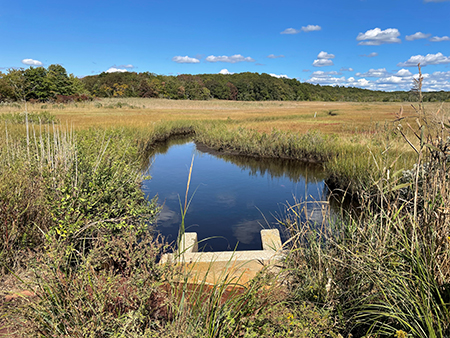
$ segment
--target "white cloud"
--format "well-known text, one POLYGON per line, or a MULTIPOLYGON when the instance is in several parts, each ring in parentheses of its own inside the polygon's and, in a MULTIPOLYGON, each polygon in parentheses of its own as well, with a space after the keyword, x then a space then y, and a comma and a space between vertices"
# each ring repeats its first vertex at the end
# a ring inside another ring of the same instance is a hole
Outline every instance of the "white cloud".
POLYGON ((127 72, 127 70, 126 69, 122 69, 114 67, 110 67, 109 69, 104 72, 108 73, 121 72, 127 72))
POLYGON ((374 52, 373 52, 369 54, 365 54, 359 55, 362 57, 366 57, 370 58, 378 56, 378 53, 374 52))
POLYGON ((431 38, 430 37, 429 41, 434 42, 450 41, 450 37, 446 36, 441 37, 435 36, 431 38))
MULTIPOLYGON (((425 91, 439 91, 443 90, 446 91, 450 91, 450 71, 444 72, 438 71, 431 74, 423 74, 425 80, 423 84, 423 88, 421 88, 425 91)), ((418 76, 418 74, 415 74, 416 79, 418 76)))
POLYGON ((268 58, 273 59, 279 58, 283 58, 286 56, 282 55, 277 55, 271 54, 267 56, 268 58))
POLYGON ((341 85, 345 83, 346 81, 345 77, 334 77, 330 75, 326 76, 311 76, 309 80, 305 82, 323 85, 341 85))
POLYGON ((229 63, 246 62, 255 62, 254 58, 249 57, 245 57, 239 54, 234 54, 236 55, 228 56, 217 56, 211 55, 206 58, 206 61, 211 62, 225 62, 229 63))
POLYGON ((413 75, 409 70, 405 69, 403 69, 399 70, 395 75, 397 76, 404 77, 409 77, 413 75))
POLYGON ((336 55, 327 53, 328 52, 321 51, 318 55, 316 60, 314 60, 313 65, 315 67, 331 66, 335 64, 333 62, 331 59, 335 58, 335 56, 336 55))
POLYGON ((370 69, 368 72, 364 73, 356 73, 355 75, 359 77, 381 77, 386 76, 390 73, 384 68, 379 68, 381 69, 370 69))
MULTIPOLYGON (((375 80, 369 80, 365 78, 357 79, 353 77, 345 78, 344 76, 340 77, 334 76, 333 72, 324 72, 318 71, 311 74, 310 79, 305 82, 310 83, 335 86, 335 85, 356 87, 374 90, 394 91, 399 90, 409 91, 413 85, 413 78, 417 78, 418 74, 412 74, 408 69, 401 69, 395 74, 386 73, 386 75, 375 80)), ((425 91, 438 91, 442 90, 446 91, 450 91, 450 71, 444 72, 437 71, 431 74, 423 73, 424 80, 422 89, 425 91)))
POLYGON ((279 34, 298 34, 302 32, 306 32, 319 31, 322 29, 321 26, 317 25, 309 25, 301 27, 301 29, 288 28, 286 29, 282 32, 279 34))
POLYGON ((196 58, 192 58, 187 56, 174 56, 171 60, 177 63, 199 63, 200 61, 200 60, 196 58))
MULTIPOLYGON (((405 79, 401 77, 395 76, 389 76, 387 77, 378 79, 376 82, 376 83, 383 84, 401 84, 405 79)), ((411 82, 410 80, 409 82, 411 82)))
POLYGON ((26 65, 35 66, 41 66, 44 64, 40 61, 31 59, 23 59, 21 62, 26 65))
POLYGON ((279 75, 271 73, 269 75, 273 77, 280 78, 285 78, 289 79, 291 78, 286 75, 282 74, 279 75))
MULTIPOLYGON (((346 77, 334 77, 331 75, 324 76, 313 76, 308 80, 306 82, 317 84, 326 85, 337 86, 335 85, 350 87, 355 87, 368 89, 375 90, 397 90, 401 83, 395 82, 398 80, 393 77, 389 79, 389 77, 377 80, 378 81, 371 81, 364 78, 358 79, 353 78, 355 77, 344 78, 346 77)), ((409 83, 408 89, 411 87, 409 83)))
POLYGON ((398 29, 393 28, 389 28, 385 30, 381 30, 380 28, 374 28, 376 29, 369 30, 364 33, 359 33, 356 40, 359 41, 358 45, 378 45, 392 43, 399 43, 402 41, 397 37, 400 36, 398 29))
POLYGON ((412 41, 420 39, 425 39, 430 37, 432 35, 430 34, 426 34, 421 32, 417 32, 411 35, 408 35, 404 38, 408 41, 412 41))
POLYGON ((354 69, 350 67, 350 68, 341 67, 340 71, 342 72, 343 71, 347 71, 351 72, 355 70, 354 69))
POLYGON ((370 81, 367 80, 363 78, 361 79, 355 80, 355 78, 351 77, 347 79, 346 84, 347 86, 354 87, 360 87, 362 88, 373 87, 373 86, 370 81))
POLYGON ((235 74, 229 71, 227 70, 229 69, 222 69, 219 73, 219 74, 228 75, 235 74))
POLYGON ((332 75, 342 75, 342 74, 336 71, 331 71, 327 72, 321 71, 314 71, 311 76, 314 77, 326 77, 332 75))
POLYGON ((300 29, 304 32, 319 31, 322 29, 321 26, 317 25, 306 25, 308 26, 304 26, 300 29))
POLYGON ((286 29, 282 32, 279 34, 297 34, 301 32, 301 30, 299 30, 292 28, 288 28, 286 29))
POLYGON ((335 55, 334 54, 330 54, 326 52, 322 51, 318 54, 317 58, 320 59, 331 59, 335 58, 335 55))
POLYGON ((420 55, 416 55, 411 57, 407 61, 399 63, 397 66, 400 67, 416 67, 420 62, 421 66, 432 65, 445 64, 450 63, 450 57, 446 57, 440 52, 436 54, 428 54, 425 56, 420 55))
POLYGON ((329 59, 315 59, 312 65, 315 67, 319 67, 330 66, 334 65, 333 61, 329 59))

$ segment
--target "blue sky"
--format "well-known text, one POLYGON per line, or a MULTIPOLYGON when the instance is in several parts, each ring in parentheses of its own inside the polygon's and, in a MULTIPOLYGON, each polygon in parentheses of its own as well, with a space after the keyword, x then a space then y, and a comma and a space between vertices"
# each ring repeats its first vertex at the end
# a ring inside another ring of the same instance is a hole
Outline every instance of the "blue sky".
POLYGON ((56 64, 61 64, 71 73, 79 77, 109 71, 132 71, 171 75, 183 74, 256 72, 295 78, 303 82, 386 90, 410 90, 417 63, 422 62, 426 90, 450 90, 450 0, 320 0, 312 1, 294 0, 262 1, 250 0, 206 1, 153 0, 105 1, 18 1, 4 1, 0 9, 0 35, 2 39, 0 54, 0 69, 56 64))

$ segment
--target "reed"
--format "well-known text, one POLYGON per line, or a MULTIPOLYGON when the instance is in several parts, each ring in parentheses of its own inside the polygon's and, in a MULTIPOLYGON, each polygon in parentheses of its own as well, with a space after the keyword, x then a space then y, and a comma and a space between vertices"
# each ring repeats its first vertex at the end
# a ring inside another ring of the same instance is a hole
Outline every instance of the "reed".
POLYGON ((356 336, 405 337, 447 337, 450 333, 450 313, 448 285, 450 278, 449 260, 450 244, 448 238, 450 227, 448 216, 448 183, 447 153, 450 128, 442 121, 446 118, 442 112, 426 113, 420 103, 415 114, 399 116, 398 122, 411 129, 418 142, 411 140, 403 133, 408 145, 416 149, 416 162, 414 169, 397 172, 392 171, 392 159, 388 156, 370 156, 380 176, 371 179, 372 194, 361 194, 363 208, 359 214, 342 213, 337 219, 329 219, 325 226, 303 221, 299 215, 303 209, 292 208, 289 216, 281 222, 290 230, 293 239, 287 261, 291 274, 291 292, 294 301, 300 305, 306 298, 317 307, 331 310, 343 333, 356 336), (408 120, 417 121, 416 128, 407 125, 408 120))

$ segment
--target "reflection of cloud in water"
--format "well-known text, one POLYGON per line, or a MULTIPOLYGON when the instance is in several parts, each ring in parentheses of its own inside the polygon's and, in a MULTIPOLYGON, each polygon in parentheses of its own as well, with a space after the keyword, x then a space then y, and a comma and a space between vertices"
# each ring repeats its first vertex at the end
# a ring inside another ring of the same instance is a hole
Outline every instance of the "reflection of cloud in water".
POLYGON ((246 207, 248 209, 253 209, 255 208, 255 204, 254 200, 249 200, 248 202, 247 200, 246 207))
POLYGON ((162 211, 160 213, 157 219, 157 225, 160 225, 164 227, 170 227, 174 224, 180 224, 181 220, 179 214, 171 210, 170 209, 167 205, 163 205, 162 211))
POLYGON ((251 244, 255 240, 255 236, 260 236, 260 231, 263 229, 261 225, 262 220, 255 220, 251 221, 246 221, 233 225, 233 234, 239 242, 246 244, 251 244))
POLYGON ((170 194, 166 197, 166 200, 179 200, 179 194, 174 192, 170 194))
POLYGON ((224 193, 220 194, 216 194, 217 202, 222 205, 226 207, 234 207, 236 204, 236 198, 234 194, 228 193, 224 193))

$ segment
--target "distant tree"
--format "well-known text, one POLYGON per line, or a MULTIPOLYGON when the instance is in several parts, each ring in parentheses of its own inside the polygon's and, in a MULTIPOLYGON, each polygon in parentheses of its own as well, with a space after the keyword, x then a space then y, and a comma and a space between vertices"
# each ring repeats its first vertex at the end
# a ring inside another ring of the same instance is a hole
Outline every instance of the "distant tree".
POLYGON ((43 67, 31 67, 26 69, 24 73, 26 88, 26 100, 32 99, 44 101, 52 96, 51 89, 51 83, 47 76, 47 70, 43 67))
POLYGON ((8 74, 4 77, 5 83, 7 89, 6 93, 10 94, 10 99, 18 101, 26 101, 27 95, 27 84, 25 76, 25 71, 22 69, 9 69, 8 74))
POLYGON ((20 100, 25 100, 26 96, 25 91, 25 82, 23 74, 23 70, 19 69, 9 69, 6 74, 0 72, 0 101, 4 101, 9 100, 13 101, 20 100))
POLYGON ((50 65, 47 69, 47 80, 48 78, 50 92, 52 97, 56 97, 56 95, 66 95, 66 96, 75 94, 77 90, 74 85, 74 78, 70 78, 67 73, 65 68, 60 65, 50 65))

